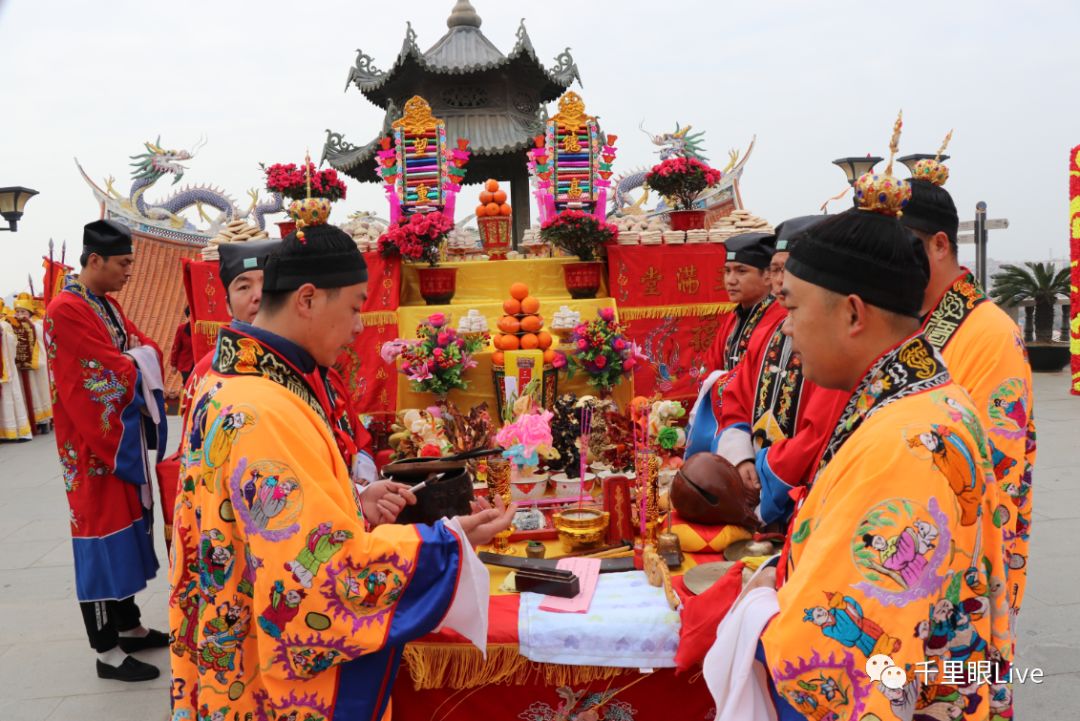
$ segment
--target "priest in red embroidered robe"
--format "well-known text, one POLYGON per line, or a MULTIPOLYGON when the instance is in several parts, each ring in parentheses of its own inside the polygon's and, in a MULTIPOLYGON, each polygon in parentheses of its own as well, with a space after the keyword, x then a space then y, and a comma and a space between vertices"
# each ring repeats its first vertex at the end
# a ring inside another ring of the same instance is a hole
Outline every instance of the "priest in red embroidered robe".
POLYGON ((69 505, 76 580, 75 589, 92 647, 98 652, 97 672, 100 677, 129 681, 149 680, 158 676, 158 669, 125 653, 168 644, 165 634, 143 628, 134 596, 155 576, 158 566, 151 535, 152 510, 151 473, 147 457, 148 446, 162 451, 166 442, 160 349, 125 316, 118 302, 106 294, 121 290, 129 278, 134 260, 130 229, 114 221, 100 220, 85 226, 80 275, 67 278, 64 288, 48 306, 46 325, 49 365, 55 388, 55 433, 69 505))
MULTIPOLYGON (((791 489, 809 484, 812 473, 848 397, 844 391, 823 388, 804 378, 801 360, 792 350, 790 337, 783 332, 786 310, 764 333, 755 334, 743 359, 724 388, 720 427, 716 451, 739 469, 746 486, 759 494, 760 501, 755 512, 764 525, 779 523, 786 526, 793 508, 791 489)), ((795 217, 776 227, 777 250, 768 271, 773 295, 779 299, 784 279, 784 264, 801 233, 826 216, 795 217)))
POLYGON ((424 525, 394 524, 398 511, 415 498, 404 485, 384 481, 371 484, 358 496, 339 448, 323 373, 362 329, 361 310, 366 294, 366 266, 351 237, 332 225, 310 225, 288 236, 266 264, 263 300, 253 324, 235 322, 220 331, 212 368, 199 385, 182 451, 184 481, 176 507, 170 599, 173 719, 386 719, 390 693, 404 644, 446 624, 479 645, 486 643, 489 578, 471 548, 510 526, 515 507, 489 509, 424 525))
MULTIPOLYGON (((1012 500, 1011 509, 1003 510, 1000 520, 1004 524, 1009 555, 1011 591, 1014 614, 1019 611, 1025 589, 1032 503, 1032 471, 1035 463, 1036 447, 1031 370, 1021 333, 1012 319, 984 294, 972 273, 958 263, 957 236, 959 221, 955 203, 944 186, 949 170, 937 160, 924 159, 914 166, 911 199, 900 220, 921 239, 930 261, 930 279, 923 305, 925 337, 940 351, 953 379, 971 395, 990 450, 996 480, 1007 497, 1012 500)), ((975 426, 958 408, 957 416, 975 426)))
POLYGON ((724 270, 725 286, 730 300, 738 304, 735 310, 724 316, 712 346, 706 355, 703 371, 705 378, 689 418, 686 458, 698 452, 715 452, 722 402, 722 389, 730 378, 730 374, 745 354, 756 334, 761 335, 782 316, 783 310, 771 295, 767 272, 775 247, 775 235, 755 232, 737 235, 726 241, 727 257, 724 270))

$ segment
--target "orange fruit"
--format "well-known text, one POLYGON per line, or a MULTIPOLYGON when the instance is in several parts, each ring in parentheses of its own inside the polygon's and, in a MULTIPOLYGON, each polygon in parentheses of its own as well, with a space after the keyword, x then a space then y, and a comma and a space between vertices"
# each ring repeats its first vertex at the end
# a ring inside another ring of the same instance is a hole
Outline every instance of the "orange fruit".
POLYGON ((494 366, 500 367, 504 366, 505 362, 505 356, 504 352, 500 351, 496 351, 492 357, 492 361, 494 366))
POLYGON ((526 284, 519 282, 515 282, 510 288, 510 294, 512 298, 521 301, 529 296, 529 290, 526 284))
POLYGON ((500 209, 498 205, 493 202, 489 202, 486 206, 486 214, 488 215, 495 216, 500 215, 500 209))
POLYGON ((545 364, 549 365, 553 362, 555 355, 555 351, 552 349, 545 349, 543 355, 543 360, 545 364))
POLYGON ((492 193, 485 190, 480 193, 479 196, 480 203, 487 205, 493 202, 494 198, 492 193))
POLYGON ((541 330, 537 335, 539 342, 539 348, 546 351, 550 348, 553 342, 552 335, 547 331, 541 330))
POLYGON ((504 315, 499 321, 498 325, 499 329, 505 333, 517 333, 520 329, 520 324, 518 320, 512 316, 508 315, 504 315))
POLYGON ((500 215, 505 216, 510 216, 512 213, 511 206, 505 203, 499 206, 499 211, 500 215))
POLYGON ((520 337, 520 345, 522 349, 527 350, 537 349, 539 346, 539 341, 538 336, 532 333, 526 333, 520 337))
POLYGON ((499 184, 497 180, 493 179, 488 179, 484 186, 486 190, 493 193, 499 189, 499 184))
POLYGON ((482 204, 476 208, 475 215, 478 217, 483 217, 487 215, 487 210, 486 205, 482 204))
POLYGON ((515 335, 504 335, 502 338, 501 350, 508 351, 518 350, 520 346, 519 338, 515 335))
POLYGON ((540 302, 534 297, 528 296, 521 300, 521 312, 529 314, 534 314, 538 312, 540 307, 540 302))
POLYGON ((521 302, 515 299, 511 298, 503 302, 503 308, 505 313, 511 315, 516 315, 522 312, 521 302))
POLYGON ((527 315, 519 321, 521 329, 526 332, 533 333, 539 332, 543 325, 542 321, 539 316, 533 315, 527 315))
POLYGON ((506 202, 507 198, 506 192, 501 190, 497 190, 492 193, 492 197, 493 201, 501 205, 506 202))

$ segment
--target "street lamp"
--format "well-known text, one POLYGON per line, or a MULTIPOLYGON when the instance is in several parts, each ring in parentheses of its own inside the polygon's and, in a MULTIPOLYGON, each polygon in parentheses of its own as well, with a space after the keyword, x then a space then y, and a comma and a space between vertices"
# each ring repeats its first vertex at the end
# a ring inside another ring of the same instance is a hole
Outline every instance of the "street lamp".
POLYGON ((22 217, 24 208, 28 200, 39 192, 38 191, 19 186, 0 188, 0 216, 9 222, 7 228, 0 227, 0 231, 6 230, 16 232, 18 222, 22 217))
POLYGON ((871 172, 876 164, 884 158, 868 155, 864 156, 856 156, 841 158, 831 162, 839 167, 846 173, 848 183, 853 187, 857 179, 867 172, 871 172))
POLYGON ((897 158, 897 160, 905 165, 914 176, 915 166, 920 160, 932 160, 936 158, 939 162, 943 162, 949 159, 949 155, 940 155, 920 153, 907 155, 897 158))

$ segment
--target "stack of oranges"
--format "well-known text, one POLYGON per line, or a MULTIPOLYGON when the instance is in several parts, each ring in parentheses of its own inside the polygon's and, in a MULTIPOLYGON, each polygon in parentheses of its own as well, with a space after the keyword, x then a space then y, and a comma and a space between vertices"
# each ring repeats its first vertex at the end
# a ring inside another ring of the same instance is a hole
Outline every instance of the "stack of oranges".
POLYGON ((480 204, 477 208, 475 213, 478 218, 492 216, 511 216, 511 206, 506 202, 507 198, 506 191, 500 190, 498 181, 494 179, 489 179, 485 182, 484 189, 479 196, 480 204))
POLYGON ((545 364, 550 364, 554 358, 553 339, 550 333, 543 329, 543 319, 538 314, 540 303, 536 298, 530 295, 526 284, 517 281, 510 288, 510 298, 503 303, 504 313, 497 325, 499 332, 494 335, 493 342, 496 351, 493 356, 493 364, 500 367, 504 365, 504 351, 525 350, 537 349, 543 351, 545 364))

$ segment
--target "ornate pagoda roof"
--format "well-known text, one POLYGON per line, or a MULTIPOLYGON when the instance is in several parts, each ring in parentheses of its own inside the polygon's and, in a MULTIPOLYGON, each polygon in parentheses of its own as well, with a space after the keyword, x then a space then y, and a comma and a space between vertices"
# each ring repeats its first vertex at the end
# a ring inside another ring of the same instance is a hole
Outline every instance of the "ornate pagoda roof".
POLYGON ((542 130, 541 105, 557 98, 575 81, 581 83, 579 72, 568 48, 557 56, 554 68, 546 69, 537 56, 522 19, 512 51, 505 55, 480 31, 481 19, 468 0, 458 0, 447 21, 448 32, 424 53, 419 49, 415 32, 408 23, 405 40, 393 66, 386 72, 375 67, 373 58, 358 50, 357 60, 349 72, 346 88, 354 84, 370 102, 387 111, 381 132, 370 142, 360 147, 346 141, 343 134, 328 130, 322 158, 340 171, 362 181, 377 181, 373 159, 380 138, 388 133, 392 121, 401 115, 398 104, 415 94, 425 94, 447 125, 447 136, 467 138, 474 158, 470 170, 485 156, 499 156, 528 148, 534 135, 542 130), (512 76, 516 91, 502 107, 484 97, 482 83, 512 76), (431 88, 442 88, 446 96, 431 97, 431 88), (467 85, 471 80, 482 85, 467 85))

